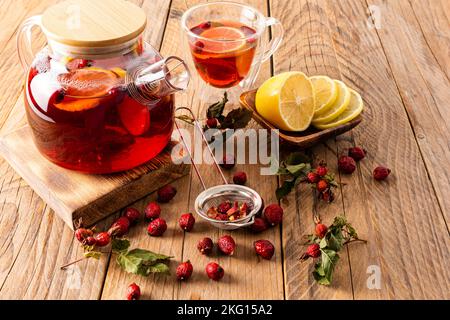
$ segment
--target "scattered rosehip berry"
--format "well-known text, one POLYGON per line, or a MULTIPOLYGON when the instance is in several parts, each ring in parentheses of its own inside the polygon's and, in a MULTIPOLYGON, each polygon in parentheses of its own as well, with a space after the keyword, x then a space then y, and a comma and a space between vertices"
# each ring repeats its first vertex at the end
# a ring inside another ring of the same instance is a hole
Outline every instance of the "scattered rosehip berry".
POLYGON ((193 228, 195 223, 195 219, 191 212, 190 213, 184 214, 180 217, 179 224, 182 230, 189 232, 192 231, 193 228))
POLYGON ((224 270, 219 264, 212 262, 208 264, 207 263, 206 270, 207 276, 212 280, 217 281, 221 280, 224 276, 224 270))
POLYGON ((338 161, 338 167, 341 172, 348 174, 352 174, 356 169, 356 163, 354 159, 348 156, 341 156, 338 161))
POLYGON ((275 248, 271 242, 267 240, 259 240, 254 243, 254 247, 257 254, 258 255, 264 259, 269 260, 271 260, 274 254, 275 250, 275 248))
POLYGON ((320 178, 320 177, 317 173, 313 172, 309 172, 307 175, 307 179, 309 183, 314 184, 318 182, 320 178))
POLYGON ((110 244, 111 240, 110 234, 107 232, 102 232, 95 235, 96 245, 98 247, 104 247, 110 244))
POLYGON ((167 203, 171 201, 175 196, 177 194, 177 190, 172 186, 170 185, 168 185, 158 190, 157 195, 158 193, 158 199, 157 199, 159 203, 167 203))
POLYGON ((208 238, 203 238, 205 239, 200 240, 197 246, 198 250, 202 253, 200 254, 208 255, 212 253, 213 247, 214 245, 212 239, 208 238))
POLYGON ((319 199, 324 200, 322 201, 326 202, 330 203, 334 201, 334 193, 329 189, 330 190, 326 190, 326 191, 319 194, 319 199))
POLYGON ((363 149, 359 147, 352 147, 354 148, 350 148, 348 152, 348 156, 354 159, 355 161, 359 161, 365 158, 366 156, 366 150, 363 149))
POLYGON ((187 280, 190 278, 193 272, 193 266, 190 261, 189 261, 181 263, 178 267, 177 266, 176 273, 177 279, 182 281, 187 280))
POLYGON ((277 204, 271 204, 265 208, 264 213, 266 220, 271 226, 275 226, 281 223, 282 222, 283 214, 284 213, 282 208, 277 204))
POLYGON ((206 123, 208 128, 213 129, 218 127, 218 120, 215 118, 209 118, 206 123))
POLYGON ((247 181, 247 176, 245 172, 236 172, 233 177, 233 182, 238 185, 245 185, 247 181))
POLYGON ((161 218, 158 218, 149 223, 148 230, 147 230, 149 235, 155 237, 159 237, 163 235, 166 231, 167 229, 167 225, 165 220, 161 218))
POLYGON ((267 222, 264 218, 257 217, 255 220, 254 224, 250 226, 250 230, 254 232, 255 233, 260 233, 268 229, 269 228, 269 224, 267 222))
POLYGON ((141 296, 141 292, 140 288, 136 283, 132 283, 127 289, 127 294, 126 296, 127 300, 139 300, 141 296))
POLYGON ((384 180, 390 175, 391 171, 390 169, 382 166, 378 166, 380 167, 375 168, 373 174, 374 179, 378 181, 380 181, 384 180))
POLYGON ((321 254, 320 247, 318 244, 314 243, 315 244, 311 244, 307 249, 306 253, 309 257, 316 258, 320 257, 321 254))
POLYGON ((316 170, 317 175, 320 175, 318 176, 323 177, 327 175, 328 171, 328 170, 326 166, 321 165, 317 167, 316 170))
POLYGON ((144 212, 145 212, 145 217, 146 219, 151 221, 156 219, 160 217, 161 213, 161 208, 156 202, 152 202, 148 204, 144 212))
POLYGON ((93 235, 93 231, 89 229, 83 228, 78 228, 75 232, 75 236, 78 241, 83 244, 88 237, 92 237, 93 235))
POLYGON ((124 217, 125 217, 129 219, 130 224, 136 224, 139 220, 141 216, 141 214, 138 209, 132 208, 128 208, 125 210, 124 217))
POLYGON ((236 247, 236 244, 233 238, 229 235, 227 235, 220 237, 217 244, 218 244, 219 251, 226 255, 230 256, 233 255, 236 247))
POLYGON ((317 184, 316 186, 318 191, 322 193, 323 192, 324 192, 328 189, 329 185, 327 181, 325 180, 320 180, 317 184))
POLYGON ((235 160, 234 156, 230 155, 231 154, 226 154, 223 158, 221 163, 220 164, 224 169, 229 170, 233 168, 234 168, 235 164, 235 160))
POLYGON ((130 224, 130 222, 127 217, 124 216, 119 218, 113 223, 111 227, 108 231, 109 235, 113 237, 121 237, 125 235, 129 230, 130 224))
POLYGON ((327 226, 321 223, 318 223, 315 228, 315 232, 318 238, 319 237, 320 239, 324 238, 327 233, 328 229, 328 227, 327 226))
POLYGON ((232 207, 232 203, 230 201, 226 201, 219 204, 219 206, 217 208, 217 212, 221 214, 226 214, 232 207))
POLYGON ((84 240, 83 245, 90 246, 95 246, 97 243, 96 239, 92 236, 91 236, 89 237, 88 237, 84 240))

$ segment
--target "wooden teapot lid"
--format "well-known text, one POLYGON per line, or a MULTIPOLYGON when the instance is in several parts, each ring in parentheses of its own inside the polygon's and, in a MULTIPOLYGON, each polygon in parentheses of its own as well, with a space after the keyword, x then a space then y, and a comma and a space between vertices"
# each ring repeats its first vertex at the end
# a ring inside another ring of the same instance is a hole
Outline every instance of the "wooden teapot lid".
POLYGON ((127 1, 121 0, 68 0, 49 7, 42 16, 42 27, 44 32, 49 39, 66 45, 81 47, 103 47, 121 44, 131 40, 137 37, 145 30, 147 19, 144 11, 139 7, 127 1))

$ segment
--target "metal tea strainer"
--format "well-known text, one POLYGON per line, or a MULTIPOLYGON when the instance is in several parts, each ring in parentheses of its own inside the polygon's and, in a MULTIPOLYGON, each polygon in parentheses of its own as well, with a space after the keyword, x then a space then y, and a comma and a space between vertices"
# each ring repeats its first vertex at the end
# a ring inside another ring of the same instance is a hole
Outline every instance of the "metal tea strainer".
POLYGON ((255 215, 262 209, 262 197, 254 190, 244 186, 233 184, 229 184, 222 171, 212 151, 200 125, 193 113, 189 108, 181 107, 175 111, 185 110, 189 112, 193 120, 193 126, 201 133, 202 141, 206 144, 208 151, 213 159, 214 165, 219 172, 224 184, 207 188, 203 178, 183 137, 177 123, 175 123, 177 129, 180 135, 180 138, 188 154, 194 169, 204 190, 197 197, 195 203, 195 211, 205 220, 209 222, 215 227, 226 230, 233 230, 252 225, 255 220, 255 215), (243 218, 233 221, 222 221, 211 218, 206 214, 211 207, 216 207, 224 201, 233 201, 246 202, 251 209, 250 213, 243 218))

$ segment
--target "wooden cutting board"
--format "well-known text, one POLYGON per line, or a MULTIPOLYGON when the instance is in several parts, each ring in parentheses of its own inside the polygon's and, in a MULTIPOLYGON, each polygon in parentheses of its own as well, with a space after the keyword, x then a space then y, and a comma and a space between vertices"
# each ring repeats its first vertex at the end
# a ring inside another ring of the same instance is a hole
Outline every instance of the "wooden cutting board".
MULTIPOLYGON (((89 226, 153 192, 165 185, 188 174, 189 170, 189 165, 175 165, 171 158, 171 149, 176 143, 172 143, 157 157, 148 163, 137 168, 126 172, 108 175, 92 175, 82 174, 59 167, 44 158, 35 147, 31 134, 31 129, 27 125, 8 133, 2 133, 0 140, 0 153, 46 203, 72 228, 75 221, 82 219, 84 224, 89 226)), ((17 115, 8 120, 11 127, 13 120, 17 125, 17 115)), ((19 117, 19 123, 23 123, 23 118, 19 117)))

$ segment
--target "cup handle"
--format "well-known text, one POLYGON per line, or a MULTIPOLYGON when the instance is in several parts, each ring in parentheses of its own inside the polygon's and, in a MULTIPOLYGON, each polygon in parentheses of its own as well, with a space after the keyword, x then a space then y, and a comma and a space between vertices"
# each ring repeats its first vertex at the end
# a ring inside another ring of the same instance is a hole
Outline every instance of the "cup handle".
POLYGON ((41 23, 41 16, 37 15, 29 18, 30 19, 25 20, 19 29, 17 37, 17 49, 20 61, 25 71, 26 72, 30 66, 34 58, 34 54, 32 48, 32 29, 37 26, 41 28, 42 24, 41 23))
POLYGON ((272 29, 272 38, 268 45, 269 49, 265 51, 262 57, 262 62, 266 61, 277 51, 281 44, 283 39, 284 33, 284 29, 281 22, 277 19, 271 17, 266 19, 266 26, 267 28, 271 27, 272 29))

